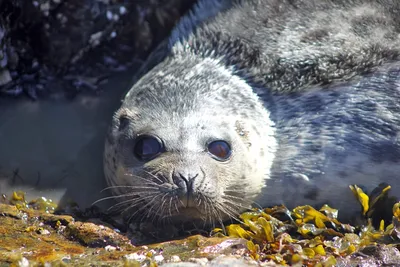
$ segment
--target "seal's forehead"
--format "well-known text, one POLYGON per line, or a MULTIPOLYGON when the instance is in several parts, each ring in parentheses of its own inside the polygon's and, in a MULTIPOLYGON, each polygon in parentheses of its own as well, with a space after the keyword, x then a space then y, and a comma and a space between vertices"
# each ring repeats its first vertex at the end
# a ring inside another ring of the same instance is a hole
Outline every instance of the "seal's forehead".
POLYGON ((233 114, 228 112, 226 113, 216 110, 204 109, 189 111, 184 113, 174 112, 168 112, 168 110, 146 111, 132 112, 132 109, 121 109, 116 113, 116 117, 124 117, 128 118, 135 131, 153 132, 157 129, 163 129, 163 131, 167 131, 167 130, 175 132, 180 131, 184 131, 188 132, 190 128, 190 135, 200 131, 208 131, 212 130, 216 131, 220 130, 225 131, 234 127, 237 117, 233 114))
POLYGON ((137 82, 128 93, 125 100, 130 102, 141 103, 147 99, 151 102, 162 102, 191 100, 191 103, 197 97, 202 95, 219 94, 219 92, 224 86, 238 83, 240 79, 236 76, 226 67, 216 59, 191 60, 187 59, 180 60, 176 59, 165 62, 154 68, 137 82))
POLYGON ((254 112, 254 107, 259 101, 252 89, 246 82, 223 65, 218 60, 212 59, 204 59, 201 61, 192 60, 186 64, 184 60, 171 60, 160 67, 156 67, 142 78, 130 91, 127 95, 122 106, 129 108, 136 107, 142 114, 152 118, 161 117, 168 118, 176 114, 181 117, 189 113, 196 112, 199 117, 205 112, 208 116, 220 116, 229 113, 242 113, 248 111, 254 112))

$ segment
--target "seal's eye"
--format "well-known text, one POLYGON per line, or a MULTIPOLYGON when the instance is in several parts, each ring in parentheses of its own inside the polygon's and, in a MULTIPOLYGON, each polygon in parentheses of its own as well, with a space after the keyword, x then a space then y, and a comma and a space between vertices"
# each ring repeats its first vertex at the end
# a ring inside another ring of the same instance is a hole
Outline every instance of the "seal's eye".
POLYGON ((230 145, 226 142, 222 140, 217 140, 208 144, 208 149, 209 153, 211 153, 215 159, 223 161, 229 159, 229 158, 231 155, 231 149, 230 145))
POLYGON ((152 159, 162 152, 162 148, 163 148, 161 141, 157 138, 152 136, 141 136, 137 138, 134 148, 134 153, 137 158, 141 160, 148 160, 152 159))

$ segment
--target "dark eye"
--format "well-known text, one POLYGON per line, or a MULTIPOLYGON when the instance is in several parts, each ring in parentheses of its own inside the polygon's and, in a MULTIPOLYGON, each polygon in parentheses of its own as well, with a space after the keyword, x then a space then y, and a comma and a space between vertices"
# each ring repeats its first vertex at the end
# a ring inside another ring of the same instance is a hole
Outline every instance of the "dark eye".
POLYGON ((208 150, 217 160, 221 160, 223 161, 229 159, 229 158, 231 155, 231 149, 230 145, 226 142, 221 140, 216 140, 218 141, 214 141, 208 144, 208 150))
POLYGON ((134 148, 134 153, 137 158, 141 160, 149 160, 155 157, 160 153, 162 152, 162 148, 163 148, 161 141, 157 138, 152 136, 140 136, 136 141, 134 148))

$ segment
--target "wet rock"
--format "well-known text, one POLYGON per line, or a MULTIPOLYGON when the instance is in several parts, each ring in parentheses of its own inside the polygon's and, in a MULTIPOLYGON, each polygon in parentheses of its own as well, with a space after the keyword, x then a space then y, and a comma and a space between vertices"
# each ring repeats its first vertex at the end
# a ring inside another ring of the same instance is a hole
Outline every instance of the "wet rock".
MULTIPOLYGON (((133 246, 128 238, 99 219, 91 220, 94 222, 84 222, 77 214, 65 215, 56 215, 53 210, 35 206, 38 201, 26 201, 23 194, 15 193, 10 199, 3 197, 0 207, 0 264, 15 264, 19 266, 31 266, 37 263, 44 264, 59 265, 68 264, 74 266, 78 265, 107 266, 141 266, 145 265, 150 266, 182 262, 187 263, 191 261, 194 267, 200 264, 214 264, 213 267, 224 262, 233 263, 228 259, 212 260, 223 255, 234 255, 232 260, 242 258, 247 263, 251 263, 252 259, 244 257, 245 240, 236 238, 205 237, 198 235, 192 236, 182 239, 160 243, 156 243, 146 246, 133 246)), ((76 212, 81 215, 86 212, 76 212)), ((238 259, 238 263, 243 261, 238 259)))
POLYGON ((66 234, 78 240, 83 244, 90 247, 101 247, 112 246, 117 247, 123 245, 130 245, 130 242, 128 238, 116 232, 112 229, 103 225, 97 225, 93 223, 73 222, 74 223, 69 223, 66 229, 66 234))
MULTIPOLYGON (((62 266, 66 264, 74 266, 83 265, 100 266, 165 266, 169 267, 190 266, 287 266, 288 262, 282 265, 277 264, 270 259, 256 260, 252 256, 248 241, 242 238, 224 237, 207 237, 196 235, 181 239, 143 246, 133 246, 126 236, 109 227, 105 223, 98 219, 96 223, 79 221, 79 216, 57 215, 51 210, 45 208, 37 209, 31 208, 36 206, 26 203, 37 203, 37 201, 26 201, 21 194, 15 194, 11 200, 16 204, 0 203, 0 265, 16 264, 18 266, 37 266, 33 264, 62 266)), ((320 261, 321 266, 396 266, 400 260, 400 253, 396 244, 387 245, 383 244, 370 244, 347 256, 337 254, 335 262, 320 261)), ((272 242, 264 242, 264 246, 274 246, 272 242)), ((294 244, 290 247, 294 250, 298 249, 294 244)), ((3 198, 2 202, 7 202, 7 198, 3 198)), ((311 241, 302 240, 304 244, 311 241)))
POLYGON ((343 259, 339 259, 337 262, 337 266, 372 266, 370 267, 377 266, 397 266, 400 262, 400 253, 398 249, 393 246, 375 245, 371 245, 365 247, 358 252, 343 259))
MULTIPOLYGON (((168 267, 187 267, 185 266, 193 267, 208 266, 217 267, 231 267, 260 266, 260 263, 250 259, 234 257, 235 256, 225 256, 223 255, 211 260, 206 259, 208 258, 191 259, 187 262, 171 263, 167 263, 161 266, 168 267)), ((276 264, 272 262, 266 262, 261 264, 261 266, 282 266, 276 264)))
POLYGON ((123 70, 134 63, 142 62, 153 48, 168 35, 172 27, 182 14, 193 4, 194 0, 187 1, 181 0, 122 1, 118 0, 101 1, 95 0, 28 0, 2 0, 0 4, 0 68, 0 93, 16 96, 24 92, 34 99, 46 96, 58 95, 60 90, 64 92, 66 97, 72 97, 83 90, 96 91, 98 82, 111 72, 123 70), (68 76, 61 89, 52 89, 48 84, 49 79, 60 78, 68 76))

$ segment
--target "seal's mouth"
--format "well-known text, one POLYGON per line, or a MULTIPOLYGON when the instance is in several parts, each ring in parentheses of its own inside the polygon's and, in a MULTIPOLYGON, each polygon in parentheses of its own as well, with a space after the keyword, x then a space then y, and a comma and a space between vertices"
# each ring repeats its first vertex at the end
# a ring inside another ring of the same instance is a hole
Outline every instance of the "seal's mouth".
POLYGON ((194 207, 182 207, 174 214, 170 218, 173 223, 174 221, 181 222, 190 222, 194 220, 199 220, 203 221, 205 220, 205 216, 198 208, 194 207))
POLYGON ((180 202, 183 208, 186 209, 197 209, 197 208, 199 205, 198 201, 196 202, 194 197, 189 191, 187 194, 180 197, 180 202))

